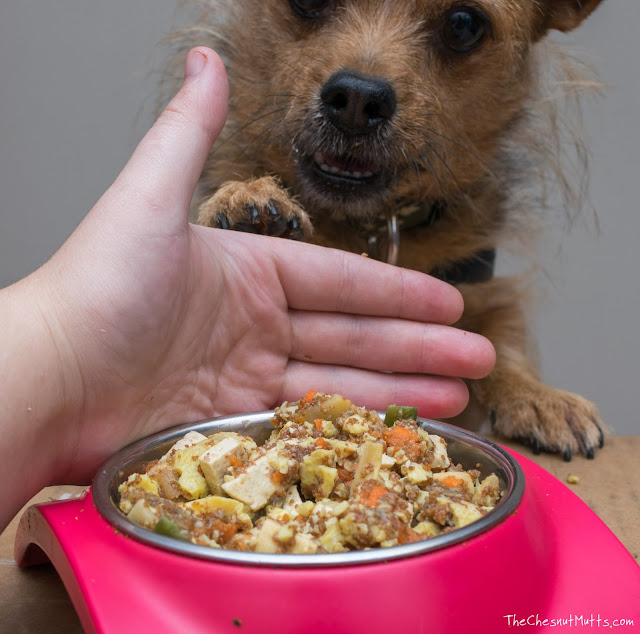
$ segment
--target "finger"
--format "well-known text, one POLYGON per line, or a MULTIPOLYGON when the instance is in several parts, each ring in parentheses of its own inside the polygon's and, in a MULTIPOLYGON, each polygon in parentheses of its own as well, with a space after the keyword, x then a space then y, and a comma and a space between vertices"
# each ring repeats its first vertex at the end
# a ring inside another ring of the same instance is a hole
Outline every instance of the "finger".
POLYGON ((184 224, 196 185, 212 145, 223 127, 227 110, 228 90, 225 69, 219 57, 210 49, 199 47, 189 52, 185 62, 185 79, 181 88, 140 143, 117 181, 118 186, 138 191, 150 203, 148 207, 152 209, 178 207, 185 213, 176 221, 184 224))
POLYGON ((298 311, 290 311, 293 341, 291 357, 298 360, 316 363, 330 363, 358 368, 409 373, 418 373, 469 378, 482 378, 491 371, 495 362, 495 350, 490 342, 482 336, 447 326, 419 323, 406 320, 298 311))
POLYGON ((416 321, 449 324, 455 323, 462 316, 463 302, 461 294, 452 286, 423 273, 389 265, 356 254, 320 247, 288 242, 285 250, 278 239, 272 239, 271 248, 278 251, 274 254, 280 280, 290 307, 299 309, 399 317, 416 321))
POLYGON ((467 387, 462 380, 452 378, 383 373, 330 365, 314 364, 291 361, 287 368, 282 396, 283 400, 297 400, 310 389, 330 394, 339 393, 350 399, 354 403, 371 409, 384 410, 391 404, 405 405, 417 407, 420 416, 430 418, 450 418, 462 412, 468 403, 469 395, 467 387))

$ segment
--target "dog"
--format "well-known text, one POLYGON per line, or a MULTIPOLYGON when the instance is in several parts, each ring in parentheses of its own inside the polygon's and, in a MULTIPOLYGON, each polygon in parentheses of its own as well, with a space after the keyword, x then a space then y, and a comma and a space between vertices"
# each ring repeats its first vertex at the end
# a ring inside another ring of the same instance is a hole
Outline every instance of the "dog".
POLYGON ((601 0, 196 0, 203 13, 180 37, 183 48, 205 43, 220 53, 227 67, 230 87, 229 121, 203 172, 197 206, 198 224, 308 241, 382 259, 431 274, 456 285, 464 297, 465 314, 457 326, 486 336, 497 349, 496 367, 487 378, 468 382, 476 421, 488 420, 497 434, 529 444, 534 452, 558 452, 567 461, 578 451, 591 458, 604 441, 605 429, 595 405, 581 397, 544 384, 528 351, 527 284, 521 276, 494 277, 495 250, 510 240, 533 235, 536 215, 525 196, 529 186, 549 168, 563 179, 555 151, 561 146, 553 115, 541 115, 547 100, 541 68, 550 30, 571 31, 594 11, 601 0))

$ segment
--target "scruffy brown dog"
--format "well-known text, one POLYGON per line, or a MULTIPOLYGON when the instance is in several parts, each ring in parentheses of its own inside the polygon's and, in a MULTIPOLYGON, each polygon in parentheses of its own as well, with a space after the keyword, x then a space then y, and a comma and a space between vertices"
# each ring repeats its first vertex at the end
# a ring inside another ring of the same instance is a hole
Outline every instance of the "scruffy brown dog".
POLYGON ((596 407, 581 397, 544 385, 528 356, 523 284, 516 278, 493 278, 494 250, 508 238, 528 236, 534 229, 524 198, 532 172, 538 178, 557 158, 546 141, 559 133, 541 114, 546 98, 539 77, 545 37, 550 30, 571 31, 596 8, 601 0, 196 0, 203 8, 202 18, 183 36, 183 45, 206 44, 220 52, 228 68, 231 100, 226 132, 215 146, 203 175, 198 224, 298 239, 397 261, 398 265, 434 274, 457 285, 465 299, 465 314, 459 326, 487 336, 497 348, 497 365, 489 377, 469 383, 476 411, 491 420, 497 433, 529 443, 535 451, 559 452, 568 460, 576 450, 591 458, 604 439, 596 407))

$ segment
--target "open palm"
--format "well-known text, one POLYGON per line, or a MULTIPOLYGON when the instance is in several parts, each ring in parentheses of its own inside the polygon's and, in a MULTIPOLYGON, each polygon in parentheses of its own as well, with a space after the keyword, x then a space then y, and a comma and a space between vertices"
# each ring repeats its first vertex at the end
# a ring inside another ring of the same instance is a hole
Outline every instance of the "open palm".
POLYGON ((224 73, 218 57, 205 48, 188 55, 185 85, 143 141, 122 173, 53 259, 39 273, 40 279, 56 279, 55 292, 49 291, 45 320, 64 372, 62 381, 67 424, 68 480, 86 479, 103 459, 127 443, 172 424, 219 415, 270 408, 285 399, 296 399, 309 389, 343 393, 359 404, 380 408, 391 402, 417 405, 422 415, 438 417, 456 415, 467 403, 467 389, 457 377, 476 378, 490 371, 495 357, 486 339, 445 326, 460 318, 463 303, 456 289, 420 273, 399 269, 355 255, 284 240, 194 226, 187 223, 189 204, 206 156, 223 123, 227 97, 224 73))

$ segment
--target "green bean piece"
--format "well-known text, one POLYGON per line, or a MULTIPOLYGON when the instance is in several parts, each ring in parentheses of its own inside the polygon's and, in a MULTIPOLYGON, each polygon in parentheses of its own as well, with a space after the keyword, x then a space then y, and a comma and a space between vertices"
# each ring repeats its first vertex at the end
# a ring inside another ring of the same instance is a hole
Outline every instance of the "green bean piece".
POLYGON ((182 533, 176 524, 172 521, 163 516, 158 521, 153 530, 156 533, 176 539, 186 541, 190 540, 182 533))
POLYGON ((410 419, 417 420, 417 407, 389 405, 386 411, 384 422, 385 426, 391 427, 398 420, 403 420, 410 419))

